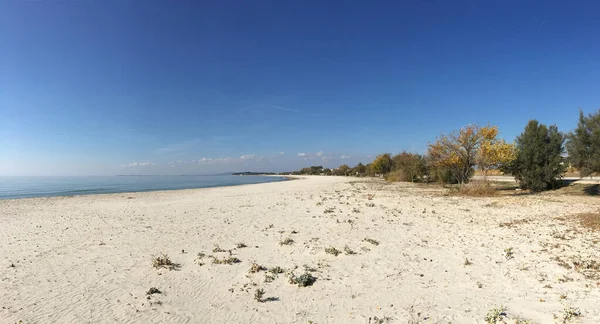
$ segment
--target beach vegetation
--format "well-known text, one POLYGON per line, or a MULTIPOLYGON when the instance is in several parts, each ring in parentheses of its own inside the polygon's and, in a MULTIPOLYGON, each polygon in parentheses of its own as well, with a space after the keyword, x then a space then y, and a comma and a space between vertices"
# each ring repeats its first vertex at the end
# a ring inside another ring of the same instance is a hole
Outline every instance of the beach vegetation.
POLYGON ((516 140, 516 158, 512 161, 504 166, 504 171, 513 175, 518 180, 521 187, 536 192, 559 187, 562 174, 566 171, 565 160, 563 156, 565 136, 559 132, 556 126, 548 126, 541 124, 536 120, 530 120, 521 134, 516 140))
POLYGON ((171 270, 175 270, 179 268, 180 268, 180 264, 175 263, 171 261, 167 254, 160 254, 160 255, 152 257, 152 266, 157 269, 161 268, 165 268, 171 270))
POLYGON ((278 243, 281 245, 291 245, 295 242, 294 241, 292 238, 288 237, 278 243))
POLYGON ((379 241, 375 240, 371 238, 364 238, 363 241, 366 242, 367 242, 376 246, 379 245, 379 241))
POLYGON ((568 152, 568 156, 567 160, 571 166, 577 169, 582 177, 590 176, 595 173, 600 173, 600 111, 585 116, 580 109, 578 126, 572 132, 567 135, 566 148, 568 152))
POLYGON ((309 273, 307 272, 299 276, 295 276, 292 271, 291 273, 290 271, 289 278, 289 282, 292 284, 298 285, 300 287, 304 287, 311 286, 316 282, 317 278, 313 276, 309 273))
POLYGON ((331 255, 337 256, 342 253, 341 251, 332 246, 329 247, 324 249, 327 254, 333 254, 331 255))

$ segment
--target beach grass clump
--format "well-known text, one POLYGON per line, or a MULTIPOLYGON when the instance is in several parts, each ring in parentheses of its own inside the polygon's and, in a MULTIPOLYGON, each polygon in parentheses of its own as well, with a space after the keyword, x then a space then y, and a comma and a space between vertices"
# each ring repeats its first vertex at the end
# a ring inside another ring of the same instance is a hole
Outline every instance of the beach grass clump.
POLYGON ((366 242, 370 243, 376 246, 380 245, 379 244, 379 241, 375 240, 371 238, 364 238, 363 241, 366 242))
POLYGON ((166 268, 170 270, 174 270, 179 268, 180 264, 175 263, 171 261, 167 254, 161 254, 161 255, 153 257, 152 260, 152 266, 157 269, 162 268, 166 268))
POLYGON ((473 182, 466 184, 461 185, 458 189, 458 194, 462 196, 477 197, 486 197, 495 195, 497 190, 493 185, 486 181, 473 181, 473 182))
POLYGON ((198 252, 196 259, 195 258, 195 263, 199 265, 199 266, 203 266, 205 264, 203 260, 206 255, 202 252, 200 252, 199 254, 198 252))
POLYGON ((581 312, 578 308, 570 306, 565 306, 562 312, 562 323, 566 323, 571 321, 582 316, 581 312))
POLYGON ((341 251, 332 246, 329 247, 324 249, 327 254, 333 254, 331 255, 337 256, 342 253, 341 251))
POLYGON ((265 293, 264 289, 260 288, 255 291, 254 299, 259 302, 261 302, 261 303, 265 301, 264 299, 264 295, 265 293))
POLYGON ((324 214, 334 213, 335 211, 335 209, 333 208, 328 208, 324 210, 324 214))
POLYGON ((291 245, 295 242, 294 241, 292 238, 288 237, 278 243, 281 245, 291 245))
POLYGON ((253 261, 251 265, 251 268, 249 269, 249 273, 256 273, 262 271, 266 271, 267 269, 267 268, 253 261))
POLYGON ((222 248, 218 245, 215 245, 212 251, 213 253, 226 252, 228 251, 222 248))
POLYGON ((490 310, 487 314, 484 319, 486 324, 497 324, 504 323, 504 319, 506 318, 507 314, 506 315, 507 308, 503 306, 501 306, 501 307, 490 310))
POLYGON ((344 251, 346 255, 352 255, 357 253, 351 249, 347 244, 344 248, 344 251))
POLYGON ((514 252, 512 247, 508 248, 507 248, 503 251, 505 252, 505 256, 506 260, 509 260, 514 258, 514 252))
POLYGON ((236 246, 236 248, 240 249, 241 248, 245 248, 248 246, 244 243, 237 243, 236 246))
POLYGON ((211 256, 213 260, 212 262, 213 264, 217 264, 230 265, 235 263, 239 263, 242 261, 236 257, 231 256, 226 258, 220 259, 216 257, 212 256, 211 256))

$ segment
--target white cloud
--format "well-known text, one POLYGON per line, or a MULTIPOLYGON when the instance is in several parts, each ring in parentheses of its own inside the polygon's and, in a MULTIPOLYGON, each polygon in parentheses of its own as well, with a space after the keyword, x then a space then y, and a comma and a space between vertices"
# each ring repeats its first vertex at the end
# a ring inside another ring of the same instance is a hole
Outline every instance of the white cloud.
POLYGON ((342 154, 341 159, 347 159, 351 158, 351 156, 343 155, 342 154))
POLYGON ((229 157, 223 158, 215 158, 217 159, 203 157, 203 158, 197 161, 199 165, 200 164, 209 164, 226 163, 230 162, 233 160, 229 157))
POLYGON ((123 167, 134 167, 143 166, 147 166, 156 165, 152 162, 133 162, 129 164, 120 165, 123 167))
POLYGON ((320 151, 316 153, 316 156, 321 156, 324 154, 322 153, 324 152, 320 151))
POLYGON ((284 152, 280 152, 279 155, 284 155, 285 153, 284 152))
POLYGON ((240 160, 250 160, 255 159, 255 155, 253 154, 249 155, 244 155, 240 156, 240 160))
POLYGON ((307 153, 298 153, 298 156, 303 157, 307 155, 307 153))

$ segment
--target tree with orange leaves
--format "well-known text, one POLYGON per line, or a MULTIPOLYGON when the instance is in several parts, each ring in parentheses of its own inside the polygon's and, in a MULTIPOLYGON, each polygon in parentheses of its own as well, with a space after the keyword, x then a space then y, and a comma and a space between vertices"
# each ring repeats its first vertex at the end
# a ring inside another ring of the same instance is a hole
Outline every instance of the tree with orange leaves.
POLYGON ((434 169, 442 169, 449 170, 460 184, 468 183, 474 172, 476 166, 484 172, 484 176, 491 169, 497 168, 502 164, 514 159, 514 149, 512 145, 504 142, 504 140, 497 138, 498 130, 497 126, 489 126, 481 127, 477 125, 469 125, 457 131, 456 130, 449 134, 443 134, 437 138, 436 143, 429 144, 428 151, 428 155, 430 167, 434 169))

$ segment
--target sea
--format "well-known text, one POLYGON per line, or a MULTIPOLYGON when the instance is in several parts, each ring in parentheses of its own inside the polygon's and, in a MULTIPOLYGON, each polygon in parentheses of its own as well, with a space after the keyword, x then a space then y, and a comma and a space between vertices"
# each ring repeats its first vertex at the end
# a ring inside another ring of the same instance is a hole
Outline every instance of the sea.
POLYGON ((139 192, 201 188, 231 186, 282 181, 287 180, 285 177, 249 175, 208 175, 200 176, 196 175, 186 176, 95 176, 85 177, 81 176, 63 177, 54 177, 24 176, 14 177, 8 176, 0 177, 0 199, 63 196, 132 192, 139 192))

